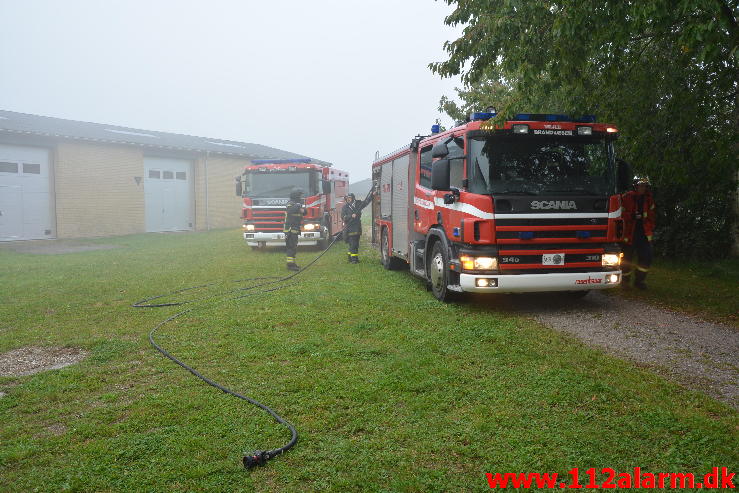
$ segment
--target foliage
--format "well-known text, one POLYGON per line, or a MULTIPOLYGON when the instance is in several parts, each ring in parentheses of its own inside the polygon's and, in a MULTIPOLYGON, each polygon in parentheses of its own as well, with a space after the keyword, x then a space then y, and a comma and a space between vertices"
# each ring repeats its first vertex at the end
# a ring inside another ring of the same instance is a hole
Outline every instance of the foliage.
POLYGON ((664 254, 701 257, 708 247, 714 256, 728 253, 731 244, 732 196, 736 190, 737 156, 737 2, 694 0, 658 0, 647 2, 604 0, 592 2, 498 0, 446 0, 457 7, 445 23, 466 25, 461 38, 446 44, 449 60, 431 65, 432 70, 443 76, 462 74, 465 87, 457 92, 463 102, 461 108, 444 96, 439 107, 455 119, 465 110, 491 104, 501 109, 499 119, 518 112, 596 113, 600 120, 616 123, 620 129, 619 153, 641 174, 649 175, 656 189, 660 213, 657 236, 658 250, 664 254))

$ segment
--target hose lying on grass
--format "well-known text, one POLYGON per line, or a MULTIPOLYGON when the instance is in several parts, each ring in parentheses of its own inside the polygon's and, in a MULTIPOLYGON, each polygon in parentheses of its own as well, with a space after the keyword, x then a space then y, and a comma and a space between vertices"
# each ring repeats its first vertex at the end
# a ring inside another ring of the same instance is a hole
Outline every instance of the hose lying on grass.
MULTIPOLYGON (((213 286, 217 282, 212 282, 180 289, 164 294, 158 295, 143 299, 132 304, 136 308, 157 308, 171 306, 178 306, 198 302, 211 301, 220 302, 248 297, 260 293, 265 293, 278 290, 293 284, 285 284, 302 273, 313 265, 336 243, 342 232, 340 231, 333 236, 332 240, 322 252, 300 270, 283 277, 258 277, 235 280, 236 283, 254 281, 256 284, 224 291, 214 295, 174 302, 151 303, 156 300, 193 290, 213 286), (227 296, 234 293, 242 293, 249 290, 250 293, 227 296), (256 288, 265 288, 260 290, 256 288)), ((173 315, 157 324, 149 333, 149 342, 159 352, 207 384, 216 388, 223 392, 250 403, 269 413, 277 422, 286 426, 291 431, 291 438, 288 443, 281 447, 267 451, 258 450, 243 456, 243 466, 248 469, 263 465, 269 460, 287 451, 297 443, 298 433, 294 426, 269 407, 254 399, 236 392, 208 378, 173 355, 157 343, 154 338, 156 331, 168 323, 188 313, 192 312, 197 308, 188 308, 173 315)))

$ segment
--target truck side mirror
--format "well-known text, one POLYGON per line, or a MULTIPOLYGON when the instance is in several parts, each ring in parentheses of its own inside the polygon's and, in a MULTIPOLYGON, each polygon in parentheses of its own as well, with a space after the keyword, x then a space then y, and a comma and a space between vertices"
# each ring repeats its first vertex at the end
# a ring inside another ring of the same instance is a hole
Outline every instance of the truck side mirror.
POLYGON ((325 194, 331 193, 331 181, 327 180, 322 180, 322 192, 325 194))
POLYGON ((439 142, 432 147, 432 158, 443 158, 449 155, 449 151, 446 142, 439 142))
POLYGON ((632 186, 633 172, 631 165, 627 162, 621 159, 616 159, 617 169, 617 184, 618 192, 622 193, 626 192, 630 190, 632 186))
POLYGON ((439 159, 433 163, 432 167, 431 186, 433 190, 450 191, 450 161, 447 159, 439 159))
POLYGON ((240 177, 235 177, 236 183, 236 195, 240 197, 244 196, 243 195, 243 186, 240 177))

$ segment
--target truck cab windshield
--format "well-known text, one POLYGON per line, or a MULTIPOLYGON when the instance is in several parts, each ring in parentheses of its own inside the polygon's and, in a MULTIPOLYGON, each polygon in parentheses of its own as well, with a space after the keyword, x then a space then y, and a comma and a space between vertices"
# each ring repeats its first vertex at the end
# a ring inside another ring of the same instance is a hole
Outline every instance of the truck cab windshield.
POLYGON ((522 135, 497 135, 493 136, 471 136, 469 140, 469 157, 468 161, 469 191, 482 194, 539 195, 610 195, 615 193, 615 163, 612 143, 602 138, 590 137, 526 136, 522 135))
POLYGON ((316 195, 317 191, 317 173, 313 171, 305 171, 303 172, 250 172, 245 174, 246 184, 247 184, 246 195, 252 198, 288 198, 292 190, 301 189, 306 196, 316 195))

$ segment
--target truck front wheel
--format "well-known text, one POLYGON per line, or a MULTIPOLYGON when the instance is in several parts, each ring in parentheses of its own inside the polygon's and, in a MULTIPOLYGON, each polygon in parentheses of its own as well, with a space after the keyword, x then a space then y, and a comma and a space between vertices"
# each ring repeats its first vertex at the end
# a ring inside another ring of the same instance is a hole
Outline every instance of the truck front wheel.
POLYGON ((449 263, 446 253, 441 242, 438 241, 434 243, 429 261, 428 270, 431 287, 431 291, 438 300, 446 302, 451 300, 454 294, 448 289, 449 279, 449 271, 448 267, 449 263))

